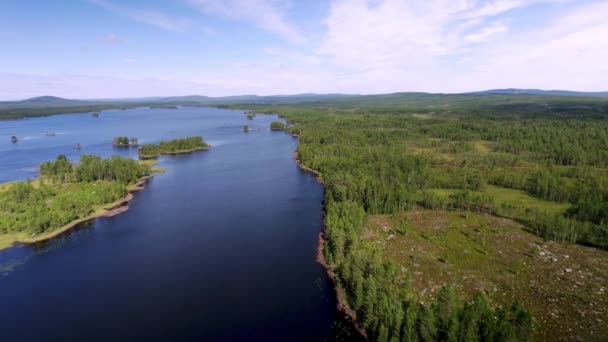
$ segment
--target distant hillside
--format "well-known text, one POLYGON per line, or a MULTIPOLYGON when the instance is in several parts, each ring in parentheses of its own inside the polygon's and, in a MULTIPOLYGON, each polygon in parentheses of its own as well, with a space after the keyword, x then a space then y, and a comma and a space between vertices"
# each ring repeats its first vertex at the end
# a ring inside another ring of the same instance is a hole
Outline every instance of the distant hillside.
POLYGON ((493 113, 498 116, 515 113, 522 116, 547 115, 569 116, 580 115, 608 117, 608 92, 583 92, 552 90, 522 89, 495 89, 477 92, 458 94, 439 94, 415 92, 369 95, 325 94, 308 93, 304 94, 267 96, 249 95, 218 97, 211 97, 198 95, 165 97, 161 98, 76 100, 49 96, 36 97, 20 101, 0 102, 0 119, 11 119, 72 113, 83 113, 113 109, 125 109, 138 107, 171 108, 178 106, 214 106, 228 108, 241 108, 250 107, 267 108, 280 105, 289 106, 294 105, 313 108, 320 107, 355 108, 379 111, 387 109, 406 112, 429 113, 455 113, 459 111, 465 111, 469 113, 493 113))
POLYGON ((541 95, 571 96, 580 96, 603 97, 608 97, 608 92, 584 92, 561 90, 552 90, 530 89, 507 88, 505 89, 494 89, 468 93, 471 94, 518 94, 541 95))
POLYGON ((249 103, 268 104, 285 103, 289 103, 293 104, 303 102, 309 102, 320 101, 350 97, 358 95, 334 94, 323 94, 305 93, 307 94, 283 95, 270 95, 266 96, 252 95, 242 95, 218 97, 212 97, 196 95, 169 97, 160 99, 157 101, 164 103, 170 103, 185 104, 189 103, 210 104, 215 104, 220 103, 224 104, 249 103))

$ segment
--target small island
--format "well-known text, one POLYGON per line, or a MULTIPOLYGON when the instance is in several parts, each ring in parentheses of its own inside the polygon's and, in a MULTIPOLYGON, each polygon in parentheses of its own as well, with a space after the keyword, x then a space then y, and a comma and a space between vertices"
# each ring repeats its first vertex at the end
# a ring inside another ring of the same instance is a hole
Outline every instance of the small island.
POLYGON ((255 116, 255 113, 251 112, 248 112, 247 115, 247 119, 249 120, 253 120, 255 116))
POLYGON ((15 143, 18 142, 18 138, 17 137, 13 135, 12 137, 11 135, 11 142, 15 143))
POLYGON ((126 136, 118 136, 113 139, 113 146, 116 147, 137 147, 138 145, 138 139, 134 137, 130 138, 130 139, 126 136))
POLYGON ((144 144, 139 148, 138 153, 139 157, 143 159, 155 158, 163 154, 185 154, 200 150, 206 150, 210 148, 208 144, 204 142, 203 138, 199 136, 194 136, 192 137, 180 138, 167 141, 162 141, 158 144, 144 144))
POLYGON ((284 124, 284 123, 277 121, 275 121, 271 123, 270 128, 271 130, 276 131, 283 131, 287 129, 287 125, 284 124))
POLYGON ((99 113, 98 112, 94 112, 93 114, 92 112, 92 117, 95 118, 99 118, 99 113))
POLYGON ((248 125, 244 125, 243 130, 245 133, 249 132, 249 126, 248 125))
POLYGON ((49 136, 56 136, 56 133, 53 131, 48 131, 46 135, 49 136))
POLYGON ((9 247, 14 243, 34 243, 52 238, 84 222, 100 216, 111 216, 127 210, 127 204, 133 197, 132 193, 142 189, 145 180, 160 169, 153 168, 154 163, 115 156, 106 160, 94 155, 82 155, 78 164, 71 163, 65 155, 59 155, 56 160, 43 163, 40 167, 40 175, 39 179, 0 184, 0 250, 9 247))

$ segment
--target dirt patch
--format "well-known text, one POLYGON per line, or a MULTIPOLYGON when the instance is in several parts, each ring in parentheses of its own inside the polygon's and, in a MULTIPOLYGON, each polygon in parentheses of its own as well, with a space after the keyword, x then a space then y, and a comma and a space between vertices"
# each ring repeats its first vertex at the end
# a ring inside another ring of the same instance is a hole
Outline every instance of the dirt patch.
POLYGON ((478 291, 486 292, 495 305, 509 305, 514 301, 518 301, 531 310, 538 324, 537 339, 550 341, 595 340, 608 336, 608 252, 575 244, 546 241, 523 230, 522 226, 514 221, 485 214, 450 211, 416 209, 400 215, 399 222, 408 221, 405 233, 396 232, 394 228, 397 218, 386 215, 369 217, 367 238, 377 242, 384 252, 385 256, 398 263, 401 269, 401 281, 408 281, 423 301, 430 301, 444 284, 451 284, 468 299, 478 291))

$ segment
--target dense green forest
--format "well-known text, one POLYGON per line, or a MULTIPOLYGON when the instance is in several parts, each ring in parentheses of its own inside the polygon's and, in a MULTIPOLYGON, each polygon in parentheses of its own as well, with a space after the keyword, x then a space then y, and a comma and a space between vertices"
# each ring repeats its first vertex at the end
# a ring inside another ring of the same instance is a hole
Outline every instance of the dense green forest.
POLYGON ((158 144, 145 144, 140 147, 138 153, 140 157, 149 158, 158 156, 162 154, 176 154, 192 152, 192 151, 208 149, 209 145, 205 143, 202 137, 198 136, 192 136, 194 137, 179 138, 168 141, 162 141, 158 144))
POLYGON ((132 159, 116 157, 105 159, 92 155, 82 155, 78 164, 73 164, 63 155, 59 155, 56 160, 43 163, 40 167, 40 180, 4 184, 0 190, 0 234, 20 234, 35 235, 54 230, 75 220, 90 215, 99 206, 111 203, 125 196, 129 186, 151 172, 148 166, 132 159))
POLYGON ((411 95, 406 99, 396 94, 342 99, 330 102, 296 106, 237 106, 262 113, 277 112, 291 123, 288 129, 299 137, 298 158, 304 165, 320 172, 325 186, 325 257, 359 322, 372 340, 385 341, 441 340, 446 341, 519 341, 532 339, 535 324, 529 312, 516 302, 510 307, 494 307, 481 292, 473 298, 463 298, 447 285, 432 303, 421 303, 407 285, 393 282, 398 269, 394 261, 383 256, 377 245, 366 238, 366 220, 370 215, 399 213, 419 207, 489 213, 523 222, 529 231, 548 239, 572 242, 608 249, 608 100, 522 95, 451 95, 431 97, 427 94, 411 95), (514 190, 527 192, 532 201, 509 201, 514 190))

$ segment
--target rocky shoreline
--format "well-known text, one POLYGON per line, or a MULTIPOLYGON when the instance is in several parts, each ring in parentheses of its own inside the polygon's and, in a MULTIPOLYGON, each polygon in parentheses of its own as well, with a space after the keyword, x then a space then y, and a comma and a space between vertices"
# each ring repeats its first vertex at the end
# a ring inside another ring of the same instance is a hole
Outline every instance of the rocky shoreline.
MULTIPOLYGON (((327 262, 324 255, 324 248, 326 241, 324 234, 324 226, 318 237, 317 258, 317 262, 323 266, 332 282, 335 290, 338 304, 337 308, 348 316, 356 329, 361 335, 367 339, 367 334, 361 325, 357 322, 356 313, 349 305, 344 290, 339 285, 337 277, 327 262)), ((294 151, 293 158, 301 170, 312 173, 317 181, 322 184, 324 184, 324 182, 319 171, 315 170, 304 165, 298 157, 297 151, 294 151)), ((296 135, 292 134, 293 137, 297 139, 300 138, 296 135)))

